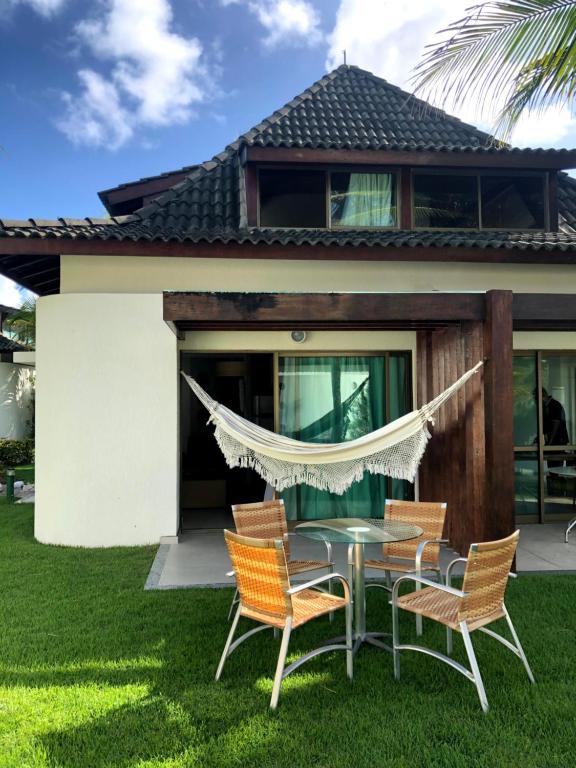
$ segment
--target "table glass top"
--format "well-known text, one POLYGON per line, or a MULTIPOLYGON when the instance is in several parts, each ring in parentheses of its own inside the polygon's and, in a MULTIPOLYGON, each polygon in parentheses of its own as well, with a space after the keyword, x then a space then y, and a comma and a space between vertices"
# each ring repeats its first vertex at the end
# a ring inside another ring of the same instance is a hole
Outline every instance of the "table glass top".
POLYGON ((295 526, 295 532, 310 539, 339 543, 387 543, 407 540, 419 537, 423 534, 422 529, 414 525, 380 519, 352 518, 337 518, 305 522, 295 526))

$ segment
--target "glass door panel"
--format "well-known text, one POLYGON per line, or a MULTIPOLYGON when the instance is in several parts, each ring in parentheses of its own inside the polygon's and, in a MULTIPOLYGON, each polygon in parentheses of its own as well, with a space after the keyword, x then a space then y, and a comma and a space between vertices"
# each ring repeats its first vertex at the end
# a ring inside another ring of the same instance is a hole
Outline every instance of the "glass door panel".
MULTIPOLYGON (((279 410, 279 432, 295 439, 311 442, 342 442, 354 439, 385 425, 390 418, 390 413, 401 415, 410 409, 410 392, 406 390, 410 376, 409 356, 403 353, 378 356, 280 356, 278 362, 279 410), (393 357, 396 361, 394 365, 394 385, 390 380, 390 361, 393 357), (404 358, 403 363, 395 358, 404 358)), ((362 480, 355 483, 343 496, 321 491, 306 485, 295 486, 282 493, 288 519, 315 519, 352 516, 367 517, 382 517, 384 502, 391 490, 385 477, 366 474, 362 480)), ((394 489, 403 499, 409 492, 401 484, 394 489)))
POLYGON ((520 522, 555 520, 571 518, 576 512, 576 352, 527 352, 514 355, 514 422, 516 510, 520 522))
POLYGON ((536 353, 514 356, 513 379, 513 396, 514 400, 513 415, 514 443, 515 447, 530 446, 536 447, 538 442, 538 412, 536 395, 537 391, 537 360, 536 353))

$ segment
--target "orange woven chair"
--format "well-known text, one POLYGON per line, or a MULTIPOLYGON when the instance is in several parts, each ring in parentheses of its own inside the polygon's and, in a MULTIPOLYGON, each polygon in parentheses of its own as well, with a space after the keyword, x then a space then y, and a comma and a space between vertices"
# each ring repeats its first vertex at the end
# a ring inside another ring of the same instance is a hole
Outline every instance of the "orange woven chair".
POLYGON ((536 682, 504 602, 505 591, 511 566, 519 538, 519 530, 510 536, 501 540, 471 545, 468 558, 457 558, 450 563, 447 570, 446 585, 435 583, 414 574, 403 576, 396 580, 392 592, 394 672, 397 680, 400 676, 400 652, 406 650, 418 651, 442 660, 461 673, 476 685, 482 709, 488 711, 488 702, 470 636, 473 631, 480 630, 497 640, 521 659, 531 682, 536 682), (399 644, 398 612, 399 608, 436 621, 446 626, 447 635, 447 656, 431 649, 415 645, 399 644), (469 670, 449 657, 452 652, 452 630, 461 632, 470 665, 469 670), (459 562, 467 562, 461 591, 450 587, 450 577, 453 566, 459 562), (486 627, 491 623, 502 618, 506 619, 514 643, 486 627), (399 597, 399 589, 402 583, 412 581, 426 588, 399 597))
MULTIPOLYGON (((290 543, 283 499, 275 499, 261 502, 233 505, 232 510, 237 533, 244 536, 256 538, 279 539, 283 540, 289 575, 304 573, 316 570, 327 569, 331 574, 334 569, 334 565, 330 543, 326 542, 327 560, 291 560, 290 543)), ((230 619, 235 605, 238 601, 238 590, 236 590, 229 612, 228 617, 230 619)))
MULTIPOLYGON (((439 557, 440 553, 440 544, 448 542, 442 537, 447 507, 446 503, 426 502, 416 502, 400 500, 386 500, 384 514, 384 519, 416 525, 422 529, 423 535, 412 540, 383 544, 384 560, 371 559, 365 560, 365 569, 370 568, 385 571, 387 584, 368 584, 367 587, 379 587, 391 591, 392 587, 391 572, 415 572, 420 576, 423 571, 435 571, 440 582, 441 576, 439 557)), ((422 635, 422 616, 417 616, 416 622, 417 634, 422 635)))
POLYGON ((241 536, 225 529, 224 534, 239 591, 239 604, 216 673, 216 681, 220 678, 226 659, 246 639, 258 632, 269 627, 283 631, 270 704, 271 709, 276 709, 282 680, 308 660, 322 653, 335 650, 346 650, 347 676, 353 678, 352 617, 349 585, 344 577, 336 573, 331 573, 291 588, 285 554, 283 540, 259 539, 241 536), (302 656, 285 668, 285 662, 292 630, 313 619, 341 608, 346 610, 346 644, 331 644, 323 646, 302 656), (248 631, 233 642, 238 623, 241 616, 257 621, 260 625, 248 631), (319 585, 338 579, 344 588, 344 598, 320 590, 319 585))

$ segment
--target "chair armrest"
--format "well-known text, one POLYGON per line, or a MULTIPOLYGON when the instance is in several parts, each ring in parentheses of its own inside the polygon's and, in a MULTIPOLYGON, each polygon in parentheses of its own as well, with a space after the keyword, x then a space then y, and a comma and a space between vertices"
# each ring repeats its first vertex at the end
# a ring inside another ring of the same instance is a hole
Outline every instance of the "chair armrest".
MULTIPOLYGON (((333 563, 332 554, 332 546, 330 542, 325 541, 323 542, 326 547, 327 553, 327 560, 331 563, 333 563)), ((297 536, 299 535, 295 532, 288 532, 288 536, 297 536)))
POLYGON ((400 584, 406 581, 411 581, 437 590, 461 598, 466 597, 467 593, 456 589, 413 574, 408 574, 397 579, 394 583, 392 590, 392 603, 395 604, 398 597, 398 592, 400 584))
POLYGON ((430 540, 422 540, 418 545, 415 557, 416 572, 420 572, 423 553, 426 546, 430 544, 437 544, 448 543, 448 539, 434 539, 430 540))
POLYGON ((287 592, 290 596, 296 594, 306 589, 314 588, 321 584, 331 580, 336 579, 340 581, 344 588, 345 597, 349 602, 350 598, 350 588, 347 579, 339 573, 335 572, 318 577, 310 581, 290 588, 287 592))
POLYGON ((446 582, 447 586, 450 586, 451 579, 452 573, 452 569, 457 563, 462 562, 466 563, 468 558, 463 557, 459 557, 452 560, 448 565, 446 571, 446 582))

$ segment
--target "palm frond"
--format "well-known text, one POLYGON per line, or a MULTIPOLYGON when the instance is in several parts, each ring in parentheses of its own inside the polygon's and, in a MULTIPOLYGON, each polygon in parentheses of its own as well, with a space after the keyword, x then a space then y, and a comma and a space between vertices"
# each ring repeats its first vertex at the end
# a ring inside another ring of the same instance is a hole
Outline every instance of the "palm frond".
POLYGON ((533 108, 546 100, 547 105, 555 100, 569 98, 573 92, 573 73, 576 69, 576 0, 493 0, 469 8, 466 16, 439 33, 443 39, 427 47, 427 51, 414 73, 415 92, 421 97, 444 105, 447 101, 457 108, 472 97, 476 100, 481 110, 492 108, 503 103, 516 105, 516 110, 499 122, 500 129, 505 126, 508 133, 516 120, 523 100, 533 108), (538 72, 541 88, 528 88, 527 72, 538 72))

